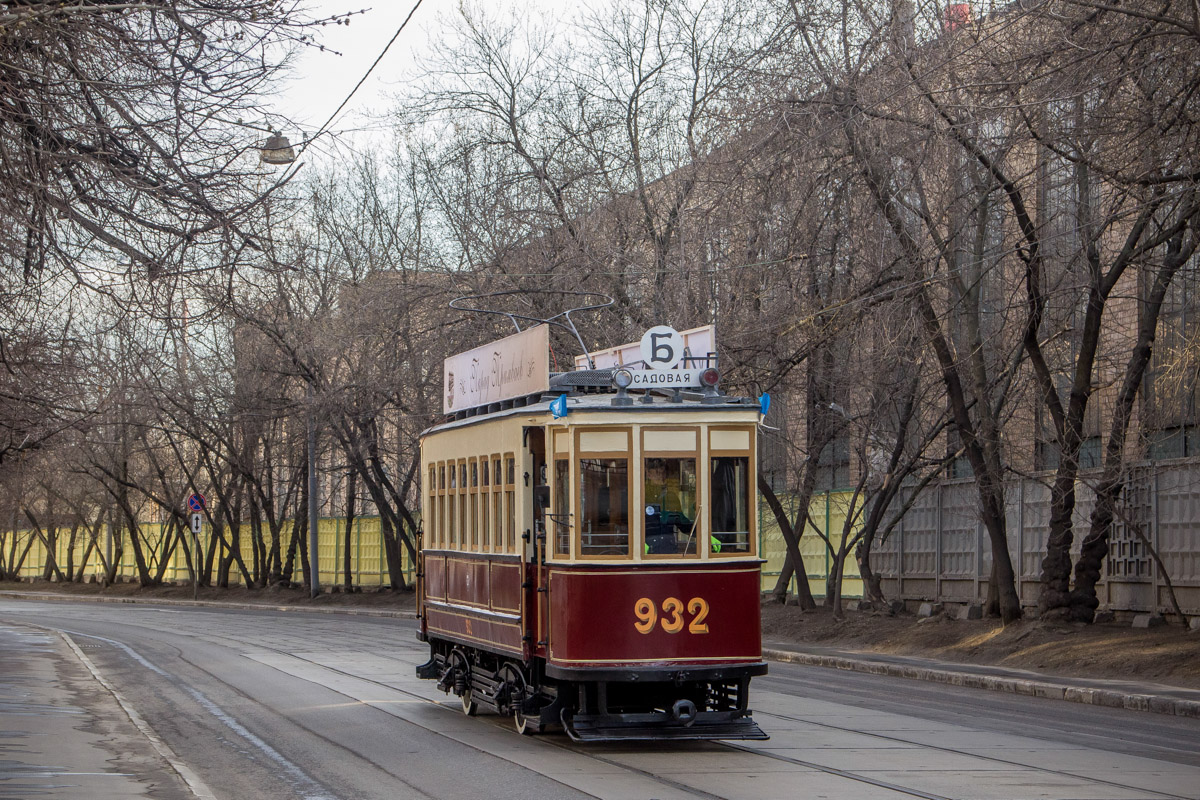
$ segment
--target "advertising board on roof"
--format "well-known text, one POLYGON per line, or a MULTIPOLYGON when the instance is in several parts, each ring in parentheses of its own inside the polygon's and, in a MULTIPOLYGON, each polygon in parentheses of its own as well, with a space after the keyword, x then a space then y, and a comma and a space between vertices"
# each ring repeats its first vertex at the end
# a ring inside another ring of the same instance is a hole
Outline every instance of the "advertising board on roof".
POLYGON ((540 392, 549 389, 549 346, 548 325, 539 325, 521 332, 445 359, 443 377, 443 412, 447 414, 540 392))

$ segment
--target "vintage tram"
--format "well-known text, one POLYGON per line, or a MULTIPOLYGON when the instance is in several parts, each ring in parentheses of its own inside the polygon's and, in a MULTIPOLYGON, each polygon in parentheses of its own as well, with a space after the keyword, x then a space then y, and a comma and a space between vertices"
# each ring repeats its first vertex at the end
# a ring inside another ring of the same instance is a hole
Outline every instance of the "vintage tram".
POLYGON ((538 388, 544 325, 478 351, 461 355, 446 367, 446 420, 423 433, 421 444, 423 528, 418 561, 419 638, 431 646, 431 657, 416 673, 460 697, 465 714, 483 707, 513 717, 518 731, 529 734, 560 725, 573 740, 685 739, 765 739, 748 706, 749 678, 767 672, 761 656, 760 577, 755 496, 758 400, 720 394, 716 369, 685 370, 685 378, 612 367, 547 375, 548 387, 538 388), (698 374, 701 391, 647 388, 639 397, 628 384, 668 387, 698 374), (521 394, 527 373, 535 375, 534 392, 521 394))

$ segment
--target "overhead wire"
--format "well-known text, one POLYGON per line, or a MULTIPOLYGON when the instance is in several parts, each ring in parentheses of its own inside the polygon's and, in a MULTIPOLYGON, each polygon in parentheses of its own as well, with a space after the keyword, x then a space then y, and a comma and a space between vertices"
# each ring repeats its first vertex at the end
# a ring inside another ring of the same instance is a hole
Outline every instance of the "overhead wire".
POLYGON ((296 153, 296 160, 293 164, 276 183, 276 187, 286 184, 300 167, 299 158, 312 143, 327 132, 330 126, 338 115, 346 106, 365 82, 382 60, 403 31, 421 5, 424 0, 417 0, 409 12, 376 58, 333 112, 311 137, 307 137, 299 146, 296 153))

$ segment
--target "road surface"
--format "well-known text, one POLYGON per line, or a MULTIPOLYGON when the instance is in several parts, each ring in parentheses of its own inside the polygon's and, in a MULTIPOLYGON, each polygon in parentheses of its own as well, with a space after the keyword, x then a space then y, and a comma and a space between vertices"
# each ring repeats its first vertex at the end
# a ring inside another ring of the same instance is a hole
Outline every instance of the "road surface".
POLYGON ((336 615, 0 600, 0 667, 6 676, 56 654, 62 687, 29 669, 17 683, 71 698, 79 718, 101 720, 88 729, 114 757, 97 767, 93 750, 56 751, 50 724, 61 725, 44 697, 28 696, 28 709, 0 701, 0 797, 80 796, 98 780, 116 795, 182 800, 195 797, 352 798, 725 798, 986 799, 1049 798, 1200 798, 1200 721, 778 663, 751 687, 755 717, 772 738, 764 743, 575 744, 562 735, 520 737, 508 721, 494 716, 464 717, 457 699, 414 677, 414 667, 427 658, 412 621, 336 615))

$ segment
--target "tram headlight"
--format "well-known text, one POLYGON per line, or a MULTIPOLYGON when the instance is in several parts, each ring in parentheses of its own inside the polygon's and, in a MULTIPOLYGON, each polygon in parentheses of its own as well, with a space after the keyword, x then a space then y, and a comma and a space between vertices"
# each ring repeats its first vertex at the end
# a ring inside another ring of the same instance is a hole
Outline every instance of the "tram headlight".
POLYGON ((633 383, 633 375, 629 369, 619 369, 612 375, 612 380, 617 389, 617 395, 611 400, 611 405, 617 407, 626 407, 632 405, 633 399, 628 395, 627 388, 633 383))
POLYGON ((699 379, 703 387, 708 388, 715 388, 719 382, 719 371, 715 368, 708 368, 701 372, 699 379))

